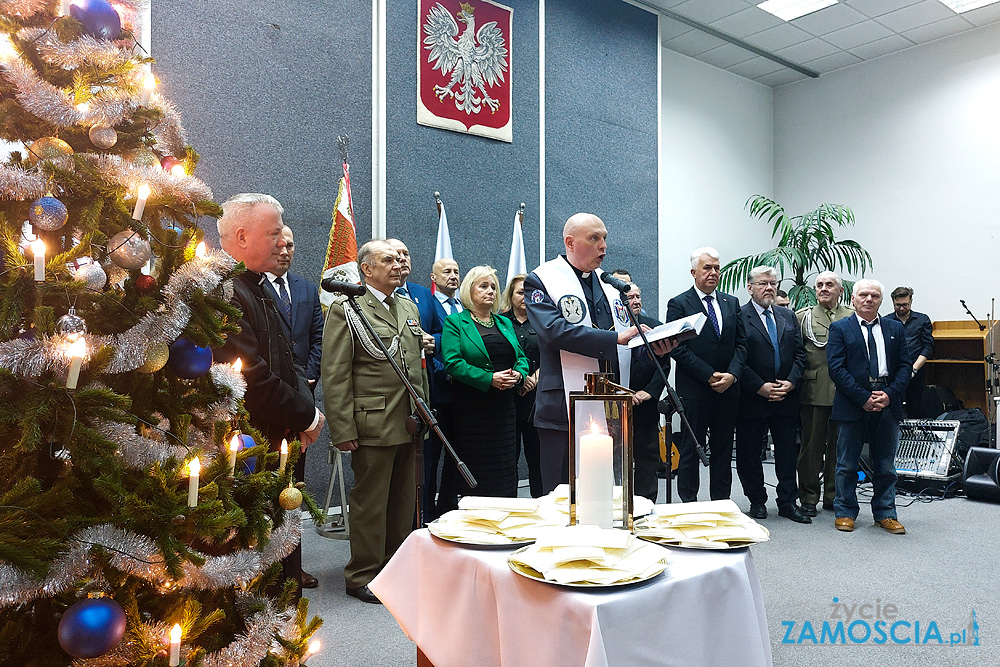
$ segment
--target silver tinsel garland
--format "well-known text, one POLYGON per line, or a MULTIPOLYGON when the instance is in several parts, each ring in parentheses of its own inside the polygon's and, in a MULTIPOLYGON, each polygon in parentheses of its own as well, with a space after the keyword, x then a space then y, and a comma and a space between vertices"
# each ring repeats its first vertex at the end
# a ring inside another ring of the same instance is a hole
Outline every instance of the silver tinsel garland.
MULTIPOLYGON (((0 608, 25 603, 42 596, 50 597, 71 589, 77 582, 91 574, 90 550, 96 546, 103 547, 107 553, 110 567, 161 586, 170 581, 163 557, 152 538, 108 524, 83 529, 73 536, 73 547, 53 562, 45 579, 40 580, 7 563, 0 561, 0 608)), ((274 529, 264 549, 244 549, 222 556, 202 555, 206 562, 200 567, 188 561, 182 565, 183 576, 176 582, 171 582, 170 589, 209 590, 237 587, 247 583, 293 551, 301 539, 302 521, 300 512, 288 512, 281 527, 274 529)))
POLYGON ((182 460, 187 456, 188 451, 185 447, 178 445, 171 445, 137 434, 132 425, 119 422, 95 421, 94 428, 100 432, 102 436, 117 444, 117 450, 127 466, 136 469, 146 469, 157 463, 163 464, 171 458, 182 460))
POLYGON ((74 69, 83 65, 89 65, 101 68, 115 68, 133 59, 132 53, 115 42, 96 39, 88 35, 84 35, 74 42, 64 43, 52 32, 43 28, 25 28, 18 32, 18 39, 23 42, 32 42, 41 57, 49 63, 67 70, 74 69))
MULTIPOLYGON (((201 258, 195 258, 178 268, 164 287, 163 291, 168 303, 159 311, 147 314, 132 328, 122 333, 108 336, 85 335, 88 350, 95 351, 109 345, 115 353, 104 372, 115 374, 134 370, 144 363, 148 344, 153 341, 160 341, 168 344, 177 339, 189 321, 191 310, 185 301, 197 288, 208 294, 219 290, 218 296, 229 301, 231 297, 232 284, 223 284, 223 274, 235 267, 237 262, 225 252, 214 251, 201 258)), ((36 377, 49 370, 59 373, 68 371, 70 360, 66 355, 67 342, 61 335, 30 340, 17 339, 0 343, 0 366, 24 377, 36 377)))
POLYGON ((221 412, 235 417, 238 409, 238 404, 244 397, 246 390, 246 381, 242 373, 236 371, 230 364, 214 364, 209 371, 213 385, 230 390, 227 399, 212 404, 208 406, 209 411, 213 413, 221 412))
MULTIPOLYGON (((0 13, 5 13, 26 18, 45 11, 51 11, 53 4, 52 0, 0 0, 0 13)), ((140 9, 148 5, 148 0, 116 0, 116 4, 120 11, 124 10, 132 15, 136 14, 140 9)))
POLYGON ((46 194, 49 187, 47 180, 44 175, 35 170, 26 170, 19 167, 0 165, 0 200, 17 201, 33 200, 46 194))
POLYGON ((169 171, 165 171, 157 167, 140 166, 118 155, 102 154, 85 154, 85 159, 96 168, 103 178, 128 190, 135 188, 137 183, 146 183, 150 188, 150 195, 147 205, 151 205, 158 199, 175 200, 180 206, 189 206, 199 202, 210 201, 213 197, 211 189, 198 178, 191 176, 177 176, 169 171))

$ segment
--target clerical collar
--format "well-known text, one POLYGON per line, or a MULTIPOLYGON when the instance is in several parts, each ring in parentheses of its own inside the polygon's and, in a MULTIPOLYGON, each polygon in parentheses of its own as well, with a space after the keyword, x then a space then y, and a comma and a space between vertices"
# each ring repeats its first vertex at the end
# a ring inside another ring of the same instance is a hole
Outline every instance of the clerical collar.
POLYGON ((560 256, 567 261, 567 262, 578 277, 583 280, 589 280, 592 272, 585 272, 572 265, 569 261, 565 254, 560 256))

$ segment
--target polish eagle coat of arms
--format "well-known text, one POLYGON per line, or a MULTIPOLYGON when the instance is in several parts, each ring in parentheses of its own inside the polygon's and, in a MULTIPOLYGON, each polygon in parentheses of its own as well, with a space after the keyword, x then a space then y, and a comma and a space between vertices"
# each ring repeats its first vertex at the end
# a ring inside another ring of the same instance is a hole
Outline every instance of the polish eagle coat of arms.
POLYGON ((509 42, 512 10, 501 5, 482 1, 475 6, 467 2, 459 2, 457 12, 453 13, 441 1, 421 0, 421 21, 422 43, 418 45, 418 123, 482 135, 510 141, 510 80, 509 42), (477 18, 483 19, 477 29, 477 18))

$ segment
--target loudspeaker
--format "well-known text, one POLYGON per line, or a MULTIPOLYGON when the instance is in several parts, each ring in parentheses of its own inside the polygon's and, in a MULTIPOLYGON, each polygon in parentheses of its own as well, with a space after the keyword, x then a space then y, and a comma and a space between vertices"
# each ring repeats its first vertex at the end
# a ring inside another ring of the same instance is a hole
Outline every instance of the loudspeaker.
POLYGON ((1000 503, 1000 450, 987 448, 973 447, 968 452, 963 479, 963 490, 968 498, 1000 503))

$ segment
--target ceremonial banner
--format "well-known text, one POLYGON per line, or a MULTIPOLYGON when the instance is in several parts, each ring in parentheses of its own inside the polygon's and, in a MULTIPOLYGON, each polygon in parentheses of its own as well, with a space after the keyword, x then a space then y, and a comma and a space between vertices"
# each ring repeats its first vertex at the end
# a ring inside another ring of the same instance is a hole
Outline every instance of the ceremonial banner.
MULTIPOLYGON (((361 282, 357 260, 358 256, 356 236, 350 190, 349 167, 344 162, 344 176, 340 180, 338 194, 335 206, 324 268, 321 279, 332 278, 343 281, 357 283, 361 282)), ((320 289, 320 301, 325 310, 333 301, 335 294, 320 289)))
POLYGON ((511 77, 511 46, 512 8, 487 0, 461 2, 457 0, 418 0, 417 120, 419 124, 487 137, 512 142, 511 77))
POLYGON ((507 286, 515 275, 524 274, 528 273, 524 249, 522 230, 522 223, 521 218, 522 212, 519 208, 514 217, 512 243, 509 258, 506 282, 507 286))

